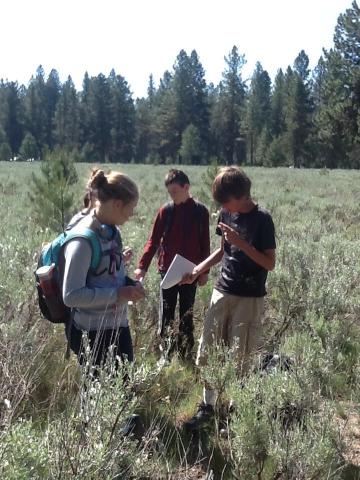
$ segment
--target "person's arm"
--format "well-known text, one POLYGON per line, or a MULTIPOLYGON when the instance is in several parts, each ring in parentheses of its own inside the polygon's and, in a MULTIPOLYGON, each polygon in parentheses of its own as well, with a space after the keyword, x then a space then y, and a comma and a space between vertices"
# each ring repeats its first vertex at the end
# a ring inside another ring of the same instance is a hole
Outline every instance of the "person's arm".
POLYGON ((71 308, 105 308, 116 303, 118 292, 116 287, 106 287, 102 288, 88 287, 86 281, 91 262, 92 251, 89 243, 86 239, 79 238, 70 241, 65 248, 65 263, 62 292, 65 305, 71 308))
POLYGON ((138 263, 138 266, 134 273, 136 278, 144 277, 150 265, 152 260, 158 249, 160 245, 162 236, 164 231, 164 218, 163 211, 164 210, 160 209, 156 217, 150 236, 147 241, 144 248, 142 257, 138 263))
POLYGON ((233 229, 227 225, 223 223, 218 223, 223 233, 223 235, 226 241, 244 252, 249 258, 262 267, 266 270, 270 271, 274 269, 276 260, 275 249, 265 249, 264 251, 260 251, 250 244, 245 240, 233 229))
POLYGON ((215 265, 221 261, 224 252, 223 247, 223 238, 221 238, 221 244, 219 248, 215 250, 211 255, 202 262, 195 267, 192 272, 184 276, 180 284, 185 284, 192 283, 201 275, 206 271, 209 271, 211 267, 215 265))
POLYGON ((64 270, 62 294, 65 305, 71 308, 105 308, 116 303, 124 303, 130 300, 135 301, 144 297, 145 293, 142 285, 115 287, 88 287, 86 281, 91 262, 92 251, 90 245, 86 239, 79 238, 72 240, 66 245, 64 253, 65 257, 65 266, 64 270))
MULTIPOLYGON (((209 221, 209 211, 204 208, 204 212, 201 219, 202 223, 201 235, 199 239, 200 245, 200 250, 202 254, 202 260, 207 259, 210 255, 210 244, 209 221)), ((209 269, 199 275, 198 280, 198 285, 201 286, 205 285, 208 280, 209 269)))
POLYGON ((202 221, 203 223, 201 233, 200 242, 200 246, 202 254, 203 260, 207 259, 210 255, 210 243, 209 222, 209 213, 207 209, 204 212, 202 221))

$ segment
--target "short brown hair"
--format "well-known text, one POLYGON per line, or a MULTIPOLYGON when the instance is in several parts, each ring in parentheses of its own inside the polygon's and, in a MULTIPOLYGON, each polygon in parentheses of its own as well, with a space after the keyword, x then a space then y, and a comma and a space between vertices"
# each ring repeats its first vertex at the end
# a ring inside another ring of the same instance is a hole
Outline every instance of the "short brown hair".
POLYGON ((166 187, 171 184, 178 184, 182 186, 182 187, 186 184, 187 184, 191 185, 188 177, 183 171, 176 169, 171 169, 167 174, 165 178, 165 185, 166 187))
POLYGON ((138 199, 139 195, 137 186, 131 178, 121 172, 111 171, 107 174, 101 169, 93 169, 87 184, 87 186, 90 195, 102 202, 112 199, 118 199, 122 200, 124 204, 127 204, 134 200, 138 199))
POLYGON ((250 197, 251 181, 244 171, 238 167, 232 166, 227 167, 221 168, 214 181, 212 187, 212 194, 215 201, 220 204, 226 203, 232 198, 250 197))

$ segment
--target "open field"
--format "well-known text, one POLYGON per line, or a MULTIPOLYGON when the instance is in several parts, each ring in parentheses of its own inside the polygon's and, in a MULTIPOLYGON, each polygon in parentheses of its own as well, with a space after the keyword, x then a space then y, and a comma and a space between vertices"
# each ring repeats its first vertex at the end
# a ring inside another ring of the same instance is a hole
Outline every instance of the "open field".
MULTIPOLYGON (((39 170, 39 164, 0 163, 0 204, 2 215, 0 226, 0 477, 6 479, 94 479, 227 478, 272 480, 279 479, 360 479, 360 259, 360 171, 245 168, 253 183, 253 196, 273 215, 277 237, 277 267, 269 274, 266 318, 267 340, 264 351, 290 356, 294 363, 292 371, 278 371, 262 379, 254 372, 241 388, 233 370, 230 352, 215 352, 208 368, 200 374, 193 366, 175 359, 169 367, 157 369, 156 335, 158 280, 154 261, 146 281, 147 299, 129 311, 137 362, 131 371, 128 390, 104 375, 99 384, 87 389, 82 402, 89 415, 89 425, 84 432, 79 403, 79 391, 86 380, 78 368, 75 358, 64 360, 66 346, 62 326, 53 326, 39 316, 34 289, 33 273, 40 244, 55 235, 37 226, 27 195, 31 173, 39 170), (225 437, 219 434, 218 421, 197 438, 187 438, 181 427, 182 421, 192 414, 201 397, 201 375, 221 386, 226 382, 221 401, 233 398, 237 407, 225 437), (134 412, 142 413, 144 430, 142 441, 124 440, 118 433, 118 427, 126 416, 134 412), (230 360, 223 365, 224 354, 230 360)), ((135 259, 139 257, 158 207, 168 199, 162 182, 167 166, 111 165, 128 173, 139 184, 141 195, 136 215, 122 230, 123 242, 135 250, 135 259)), ((207 187, 202 181, 207 167, 185 166, 193 185, 191 193, 212 208, 212 246, 216 247, 218 240, 214 234, 216 215, 207 187)), ((198 291, 195 316, 197 336, 210 298, 212 283, 217 273, 214 268, 209 284, 198 291)), ((79 209, 90 165, 78 164, 79 182, 76 187, 78 202, 73 211, 79 209)))

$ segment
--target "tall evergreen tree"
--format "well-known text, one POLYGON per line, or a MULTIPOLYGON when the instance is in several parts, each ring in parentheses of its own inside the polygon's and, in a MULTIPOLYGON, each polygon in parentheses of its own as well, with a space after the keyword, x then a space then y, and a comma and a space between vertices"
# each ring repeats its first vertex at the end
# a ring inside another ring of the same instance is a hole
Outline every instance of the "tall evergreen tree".
POLYGON ((6 134, 8 144, 13 155, 17 155, 22 141, 24 125, 23 126, 24 118, 24 113, 22 97, 22 89, 18 86, 17 82, 9 82, 5 83, 1 81, 0 86, 0 126, 6 134))
POLYGON ((58 99, 54 116, 54 137, 57 144, 62 147, 67 147, 71 149, 78 148, 80 143, 80 110, 78 95, 71 77, 70 75, 66 81, 62 86, 59 99, 58 99))
POLYGON ((148 159, 150 151, 150 141, 152 128, 151 111, 149 107, 150 100, 148 96, 148 98, 139 98, 136 100, 135 113, 135 131, 136 135, 135 140, 135 158, 136 162, 140 163, 144 163, 148 159))
POLYGON ((307 55, 304 50, 301 50, 294 62, 294 70, 299 76, 303 83, 305 84, 307 83, 310 71, 308 68, 309 64, 309 59, 307 55))
POLYGON ((46 133, 46 142, 47 146, 51 149, 53 148, 55 143, 54 136, 54 124, 56 107, 60 94, 61 88, 61 84, 59 78, 58 72, 54 69, 52 69, 45 84, 45 105, 47 118, 46 133))
POLYGON ((83 98, 82 104, 83 108, 82 114, 85 121, 85 127, 86 135, 83 150, 85 157, 88 161, 102 162, 106 162, 110 160, 110 154, 112 141, 111 136, 111 121, 112 117, 110 88, 108 79, 102 74, 97 75, 99 76, 89 78, 88 85, 88 90, 83 98))
POLYGON ((239 54, 237 47, 235 45, 229 55, 225 58, 226 68, 223 74, 223 78, 219 86, 219 94, 212 112, 211 128, 217 143, 217 148, 218 154, 222 157, 226 164, 237 163, 241 163, 244 159, 245 155, 244 150, 244 145, 242 141, 241 132, 244 126, 244 107, 246 87, 242 77, 242 69, 245 63, 245 56, 239 54))
POLYGON ((48 130, 48 113, 46 105, 46 90, 44 76, 44 72, 42 66, 39 66, 36 73, 36 76, 31 78, 26 94, 25 100, 26 128, 36 140, 38 153, 41 156, 43 152, 48 146, 47 142, 48 130))
POLYGON ((277 73, 275 78, 273 91, 271 97, 270 129, 271 134, 273 137, 277 137, 284 133, 285 129, 285 98, 286 94, 285 87, 285 79, 283 71, 280 68, 277 73))
POLYGON ((181 147, 179 152, 181 159, 181 163, 188 164, 198 164, 201 162, 203 154, 202 146, 201 142, 200 133, 196 126, 190 124, 185 130, 182 135, 182 140, 181 147))
POLYGON ((152 115, 153 123, 150 132, 150 141, 149 152, 150 156, 161 163, 168 161, 175 162, 179 146, 178 115, 175 96, 173 93, 173 76, 169 71, 165 71, 163 76, 160 80, 160 84, 155 97, 155 103, 152 109, 152 115))
POLYGON ((173 158, 177 157, 181 144, 182 135, 186 128, 191 124, 197 128, 200 135, 203 154, 205 156, 205 147, 207 142, 209 127, 209 112, 207 100, 207 92, 204 71, 197 54, 194 49, 189 57, 184 50, 181 50, 176 60, 174 67, 174 73, 171 87, 175 112, 175 141, 173 144, 174 151, 170 153, 173 158))
POLYGON ((157 117, 155 112, 158 106, 161 95, 155 85, 152 73, 149 78, 147 93, 147 98, 141 98, 136 100, 135 117, 135 134, 136 138, 135 157, 137 162, 146 162, 151 161, 151 157, 156 156, 156 127, 157 117))
POLYGON ((36 159, 38 154, 36 141, 34 137, 28 132, 25 136, 20 147, 19 154, 25 159, 36 159))
POLYGON ((110 132, 111 136, 110 161, 115 162, 130 162, 134 156, 135 140, 135 108, 131 93, 125 78, 120 75, 116 75, 114 69, 110 74, 108 81, 110 86, 111 130, 110 132))
POLYGON ((11 148, 10 147, 8 143, 7 136, 0 124, 0 161, 9 161, 12 156, 11 148))
POLYGON ((289 66, 285 78, 286 92, 285 115, 285 120, 286 130, 285 134, 287 149, 289 163, 296 167, 305 166, 309 156, 308 143, 310 132, 311 109, 310 94, 307 84, 307 76, 309 72, 307 69, 308 61, 306 54, 302 51, 295 60, 293 71, 289 66))
POLYGON ((203 156, 208 153, 208 149, 210 122, 210 116, 208 92, 205 77, 205 72, 196 51, 192 50, 190 57, 191 70, 192 92, 192 116, 191 123, 198 129, 200 141, 201 155, 203 156))
POLYGON ((358 167, 360 163, 358 159, 360 151, 360 37, 360 10, 355 0, 351 7, 339 16, 334 35, 334 48, 324 52, 324 59, 322 63, 321 90, 319 90, 319 81, 315 84, 318 89, 317 109, 315 115, 315 122, 319 143, 319 147, 323 160, 323 164, 329 167, 358 167))
POLYGON ((151 108, 153 107, 156 94, 156 88, 154 82, 153 74, 150 74, 149 79, 149 81, 147 91, 148 97, 147 97, 150 109, 151 108))
POLYGON ((82 84, 82 90, 79 94, 80 108, 79 112, 80 116, 80 144, 81 148, 87 148, 90 129, 90 113, 89 98, 90 82, 90 78, 87 71, 85 72, 82 84))
POLYGON ((249 158, 250 164, 258 163, 255 158, 255 154, 261 134, 264 130, 262 137, 262 150, 266 149, 265 141, 267 137, 265 130, 267 130, 270 123, 270 99, 271 81, 267 72, 263 70, 261 63, 257 62, 252 78, 247 105, 247 148, 249 152, 249 158))

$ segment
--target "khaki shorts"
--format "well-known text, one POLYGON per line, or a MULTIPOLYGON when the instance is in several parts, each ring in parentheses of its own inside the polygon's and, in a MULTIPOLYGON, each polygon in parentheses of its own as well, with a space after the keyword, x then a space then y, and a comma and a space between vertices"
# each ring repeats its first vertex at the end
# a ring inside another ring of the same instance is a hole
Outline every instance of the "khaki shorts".
POLYGON ((203 332, 201 337, 196 361, 197 365, 204 365, 206 362, 206 353, 209 348, 222 343, 230 347, 236 346, 236 359, 239 369, 239 374, 244 374, 248 369, 250 364, 251 356, 257 354, 262 344, 262 321, 264 306, 264 297, 243 297, 222 293, 214 289, 212 295, 210 305, 204 323, 203 332))

